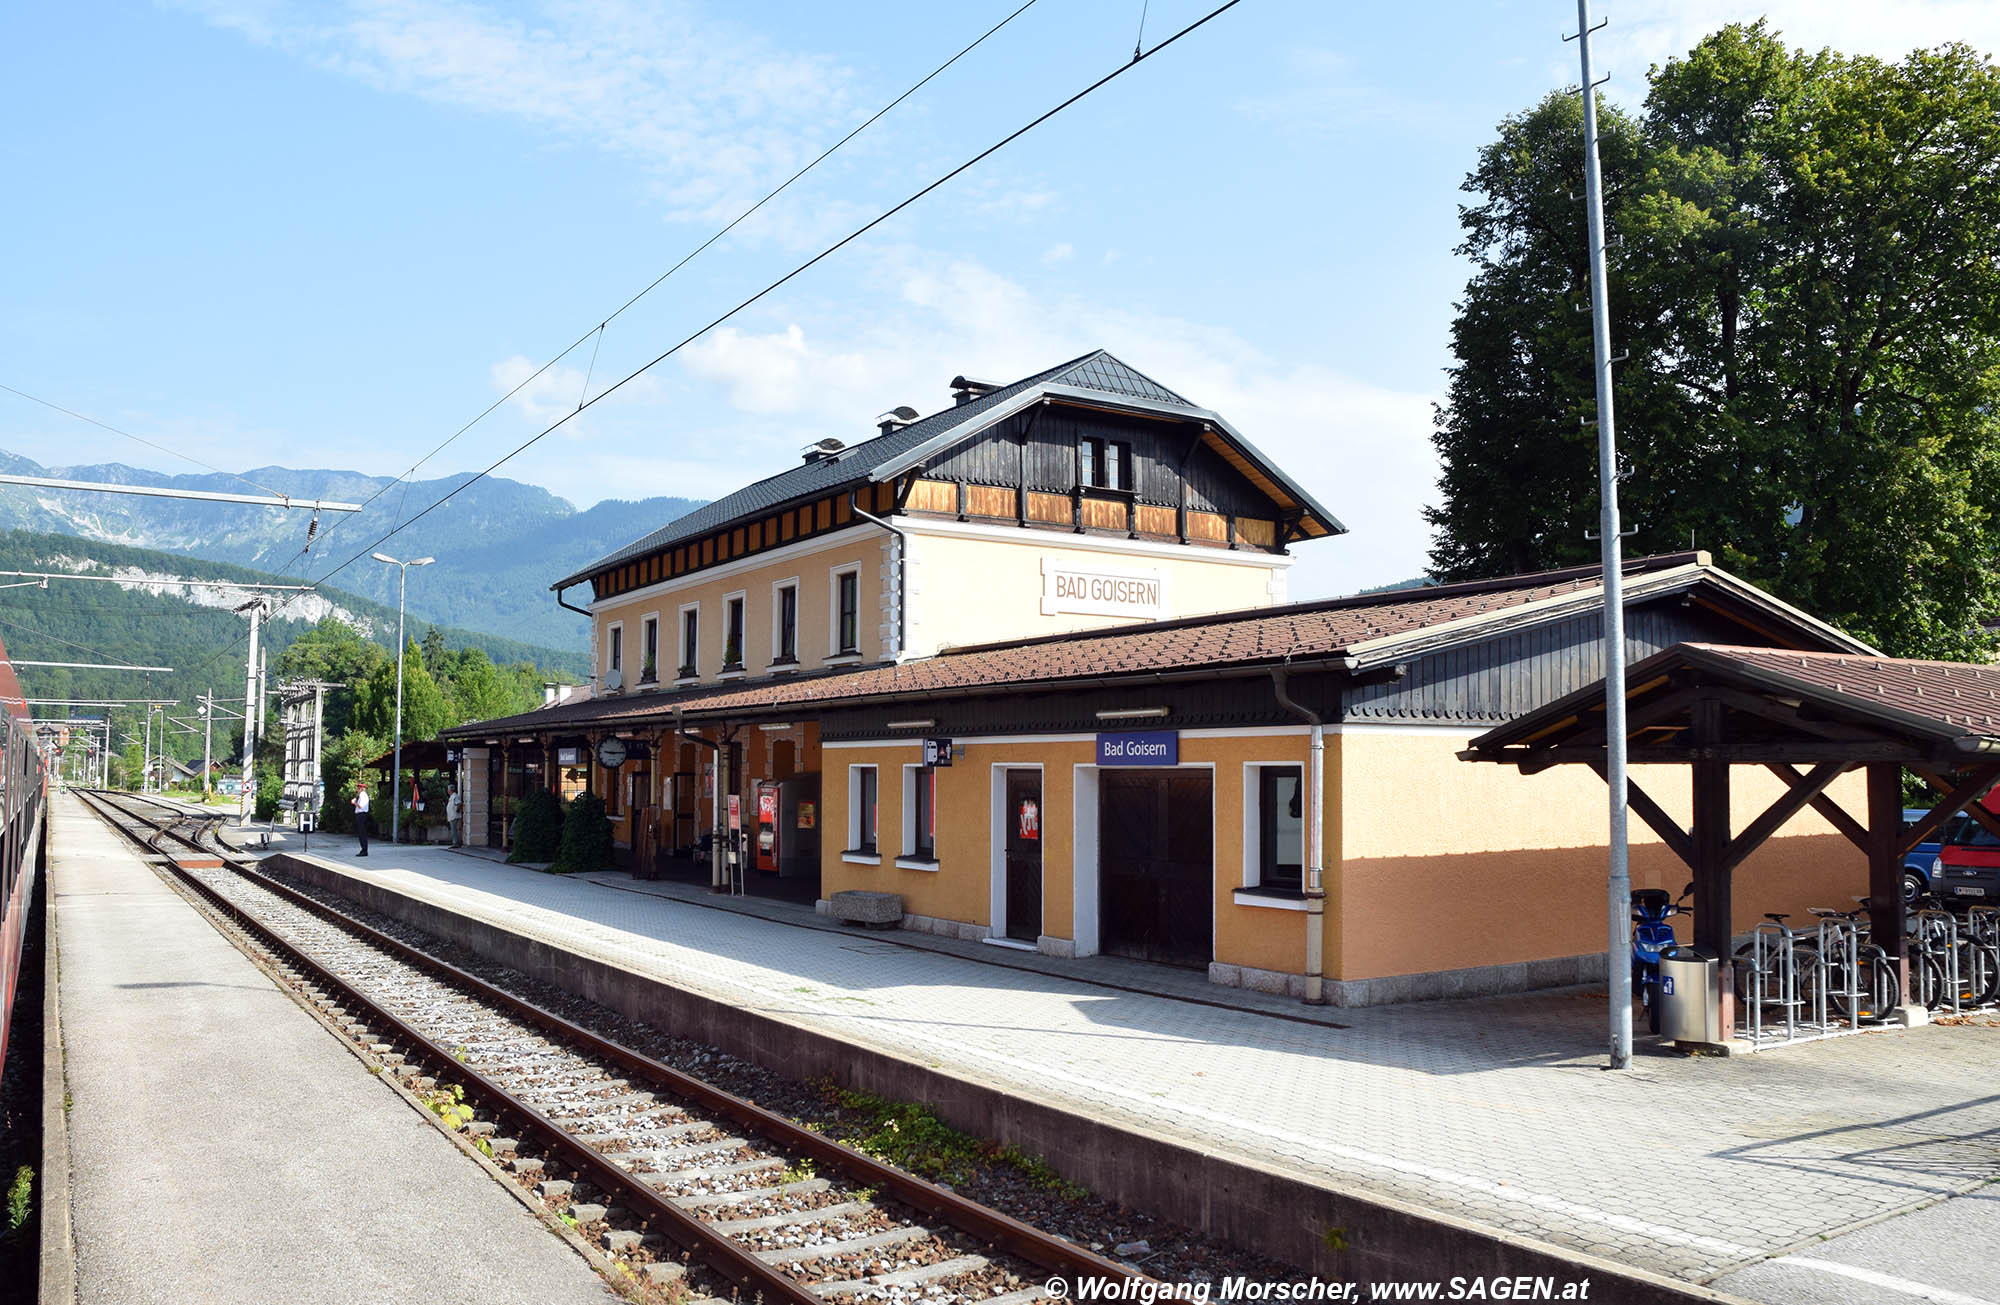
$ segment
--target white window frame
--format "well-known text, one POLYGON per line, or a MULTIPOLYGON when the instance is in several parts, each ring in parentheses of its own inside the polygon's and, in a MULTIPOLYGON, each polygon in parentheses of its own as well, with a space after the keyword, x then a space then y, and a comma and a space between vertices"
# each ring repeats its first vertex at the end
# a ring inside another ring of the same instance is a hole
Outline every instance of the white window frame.
MULTIPOLYGON (((1239 870, 1239 884, 1232 892, 1233 901, 1239 905, 1269 909, 1305 910, 1304 897, 1277 896, 1265 888, 1261 880, 1262 771, 1266 768, 1291 768, 1299 771, 1303 784, 1310 769, 1304 761, 1292 757, 1243 762, 1242 858, 1239 870)), ((1301 825, 1301 863, 1303 867, 1310 839, 1310 829, 1301 825)), ((1310 800, 1302 804, 1307 813, 1312 810, 1310 800)))
POLYGON ((863 567, 858 561, 829 568, 829 602, 828 643, 827 658, 830 662, 839 659, 858 659, 861 655, 862 637, 862 605, 860 580, 863 567), (856 631, 855 647, 850 650, 840 648, 840 578, 851 573, 855 578, 857 596, 856 631))
POLYGON ((654 634, 655 684, 664 678, 660 673, 658 641, 660 613, 655 610, 644 614, 641 619, 640 667, 639 674, 643 678, 645 657, 645 631, 649 623, 653 628, 654 634))
MULTIPOLYGON (((916 834, 916 784, 919 778, 927 773, 934 774, 934 769, 925 767, 920 763, 902 765, 902 774, 900 823, 902 828, 901 854, 895 859, 898 867, 928 872, 938 872, 941 864, 937 857, 936 835, 934 830, 932 837, 931 859, 919 858, 916 834)), ((936 823, 935 789, 933 790, 932 821, 936 823)), ((881 835, 878 822, 877 836, 879 845, 881 835)))
POLYGON ((693 614, 695 621, 695 662, 677 667, 677 682, 683 684, 693 683, 699 679, 700 602, 681 604, 677 614, 676 635, 677 659, 685 653, 687 642, 686 634, 688 617, 693 614), (687 670, 689 674, 680 674, 680 670, 687 670))
POLYGON ((723 595, 722 600, 721 644, 719 652, 719 666, 727 666, 727 653, 729 642, 729 616, 732 603, 740 603, 743 616, 743 627, 738 642, 738 660, 734 670, 719 670, 718 677, 732 679, 743 675, 748 664, 749 614, 746 590, 739 590, 723 595))
POLYGON ((801 612, 801 587, 799 577, 793 576, 773 582, 771 589, 771 666, 777 670, 790 670, 797 666, 799 654, 799 616, 801 612), (782 592, 789 587, 793 593, 794 632, 793 661, 780 665, 778 660, 784 653, 781 643, 782 592))
POLYGON ((604 637, 604 668, 606 672, 617 671, 622 672, 624 668, 623 646, 622 637, 624 622, 620 620, 606 623, 604 637))
POLYGON ((878 767, 872 763, 854 763, 847 766, 848 804, 848 819, 846 840, 851 846, 842 850, 842 861, 856 864, 879 865, 881 861, 881 832, 879 824, 880 780, 878 767), (857 835, 861 819, 861 774, 865 770, 875 775, 877 812, 876 851, 870 852, 861 849, 857 835))

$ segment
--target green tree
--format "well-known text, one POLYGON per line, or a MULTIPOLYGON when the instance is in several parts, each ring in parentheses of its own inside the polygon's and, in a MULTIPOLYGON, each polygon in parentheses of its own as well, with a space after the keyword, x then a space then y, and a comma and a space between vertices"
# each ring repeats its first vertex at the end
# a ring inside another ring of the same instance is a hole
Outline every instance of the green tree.
MULTIPOLYGON (((1628 355, 1616 375, 1623 504, 1640 552, 1707 546, 1728 566, 1896 654, 1974 656, 1991 643, 1980 626, 2000 612, 2000 439, 2000 71, 1962 45, 1917 52, 1899 63, 1789 50, 1761 24, 1725 28, 1651 74, 1651 90, 1637 119, 1606 110, 1603 146, 1614 346, 1628 355)), ((1464 251, 1476 266, 1453 331, 1457 361, 1433 437, 1445 462, 1432 563, 1441 579, 1593 561, 1596 512, 1593 379, 1588 331, 1577 96, 1569 93, 1505 123, 1465 184, 1480 201, 1463 207, 1464 251)))
POLYGON ((393 663, 388 653, 378 645, 364 639, 353 626, 330 614, 286 648, 276 661, 275 673, 280 680, 314 679, 348 686, 328 693, 322 722, 328 737, 336 737, 352 727, 357 689, 386 664, 390 666, 393 687, 393 663))
MULTIPOLYGON (((447 723, 445 696, 426 668, 415 641, 407 643, 402 668, 402 737, 405 742, 433 739, 447 723)), ((386 658, 356 689, 353 722, 355 728, 381 738, 391 738, 395 729, 398 666, 394 658, 386 658)))
POLYGON ((449 654, 442 633, 437 626, 433 625, 428 627, 421 644, 423 662, 434 678, 442 680, 445 675, 445 661, 449 654))

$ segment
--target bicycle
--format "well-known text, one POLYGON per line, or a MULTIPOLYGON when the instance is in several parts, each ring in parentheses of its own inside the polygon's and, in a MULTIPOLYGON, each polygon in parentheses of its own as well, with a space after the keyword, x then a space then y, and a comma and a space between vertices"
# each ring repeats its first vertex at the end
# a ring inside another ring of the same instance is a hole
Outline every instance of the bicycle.
MULTIPOLYGON (((1865 909, 1847 911, 1815 906, 1809 912, 1824 924, 1837 920, 1853 931, 1853 961, 1851 982, 1826 982, 1823 998, 1850 1025, 1885 1022, 1902 1002, 1902 991, 1896 965, 1883 948, 1872 940, 1870 916, 1865 909)), ((1818 982, 1831 978, 1831 967, 1820 954, 1819 943, 1807 949, 1813 954, 1813 970, 1818 982)), ((1865 907, 1868 899, 1858 897, 1853 900, 1865 907)), ((1848 968, 1844 957, 1838 962, 1842 970, 1848 968)))

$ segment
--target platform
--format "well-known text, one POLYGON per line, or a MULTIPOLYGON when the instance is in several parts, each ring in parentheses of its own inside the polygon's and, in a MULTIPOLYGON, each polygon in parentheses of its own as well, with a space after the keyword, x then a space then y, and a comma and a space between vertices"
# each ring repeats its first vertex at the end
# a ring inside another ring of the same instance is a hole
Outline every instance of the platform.
POLYGON ((409 1299, 481 1305, 616 1301, 581 1257, 420 1116, 219 934, 72 795, 53 799, 50 862, 68 1109, 66 1139, 76 1301, 99 1302, 283 1301, 290 1305, 409 1299))
MULTIPOLYGON (((1386 1195, 1499 1229, 1692 1281, 1706 1281, 1859 1225, 1972 1191, 1999 1177, 2000 1025, 1986 1017, 1966 1025, 1889 1031, 1730 1060, 1647 1052, 1624 1074, 1603 1072, 1604 993, 1583 989, 1475 1000, 1309 1012, 1275 999, 1209 988, 1225 1005, 1185 1000, 1199 981, 1137 963, 1117 968, 1118 986, 1064 978, 1047 957, 1024 969, 906 943, 913 937, 786 919, 780 904, 729 902, 618 875, 555 877, 445 848, 374 846, 369 860, 354 861, 352 840, 315 834, 310 853, 348 874, 575 952, 1034 1098, 1305 1177, 1386 1195)), ((1849 1286, 1801 1259, 1782 1273, 1834 1292, 1849 1286)), ((1982 1220, 2000 1238, 2000 1217, 1982 1220)))

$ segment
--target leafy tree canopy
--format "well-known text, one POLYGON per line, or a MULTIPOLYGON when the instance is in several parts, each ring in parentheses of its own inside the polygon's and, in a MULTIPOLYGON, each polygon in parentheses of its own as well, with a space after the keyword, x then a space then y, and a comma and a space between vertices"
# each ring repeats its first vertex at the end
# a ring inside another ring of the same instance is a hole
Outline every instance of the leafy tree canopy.
MULTIPOLYGON (((1650 93, 1636 115, 1605 104, 1600 113, 1614 348, 1626 352, 1615 387, 1623 508, 1637 553, 1705 546, 1726 566, 1897 655, 1979 656, 1991 642, 1980 626, 2000 613, 2000 429, 2000 71, 1964 45, 1915 52, 1900 62, 1789 50, 1762 22, 1725 28, 1650 74, 1650 93)), ((1452 330, 1456 361, 1433 438, 1443 458, 1442 501, 1432 509, 1434 574, 1451 580, 1591 562, 1597 513, 1595 414, 1579 97, 1570 91, 1506 120, 1466 181, 1461 250, 1476 267, 1452 330)))

